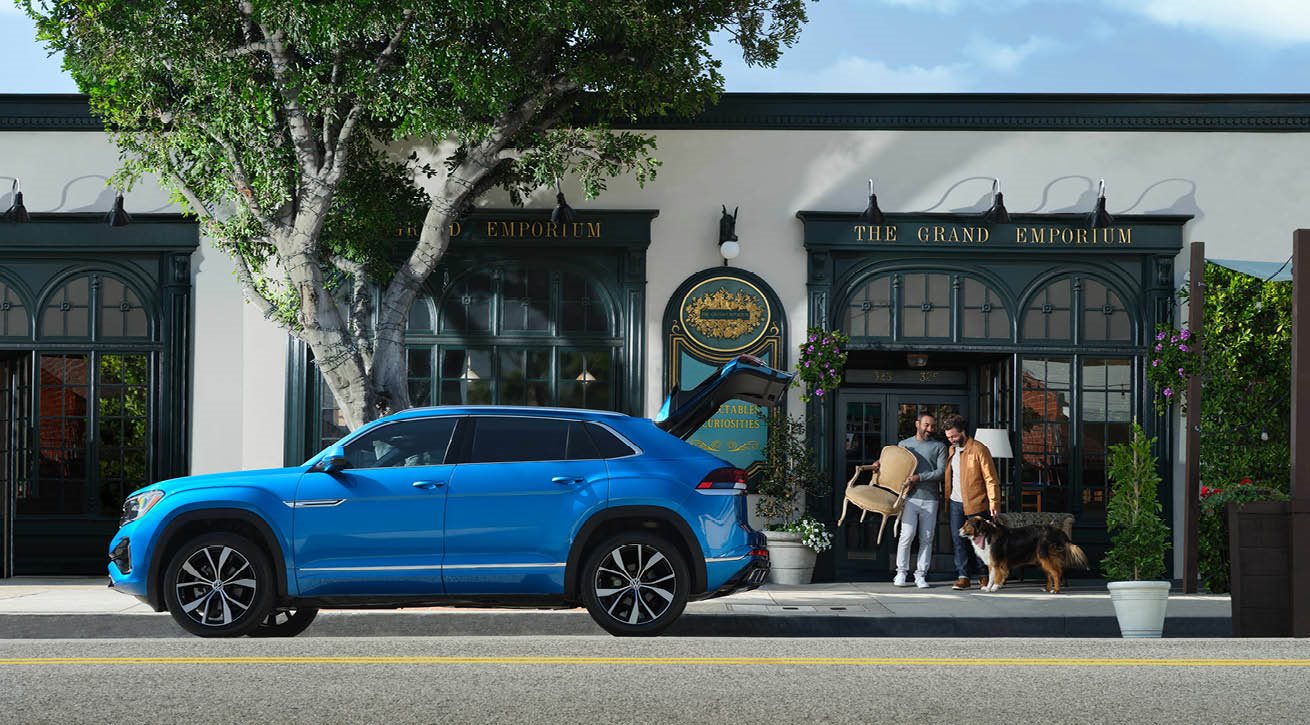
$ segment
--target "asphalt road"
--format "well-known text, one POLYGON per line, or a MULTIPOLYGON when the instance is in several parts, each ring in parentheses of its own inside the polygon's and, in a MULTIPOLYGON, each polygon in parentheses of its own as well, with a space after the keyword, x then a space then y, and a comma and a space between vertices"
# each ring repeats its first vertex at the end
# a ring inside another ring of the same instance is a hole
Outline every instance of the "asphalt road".
POLYGON ((1304 721, 1310 701, 1310 642, 1281 640, 1162 640, 1150 641, 1009 639, 933 640, 730 639, 666 638, 645 640, 576 637, 314 638, 287 640, 0 640, 0 721, 7 723, 176 723, 498 722, 639 723, 686 722, 891 722, 1008 723, 1211 722, 1280 723, 1304 721))

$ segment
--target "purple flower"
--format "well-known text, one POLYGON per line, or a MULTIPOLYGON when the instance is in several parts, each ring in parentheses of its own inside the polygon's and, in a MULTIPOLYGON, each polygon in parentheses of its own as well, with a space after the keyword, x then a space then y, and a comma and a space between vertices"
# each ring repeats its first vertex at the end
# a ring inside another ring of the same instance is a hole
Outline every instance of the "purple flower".
POLYGON ((1177 343, 1179 338, 1175 335, 1174 335, 1170 337, 1170 342, 1173 343, 1177 343))
POLYGON ((813 342, 817 340, 817 335, 813 334, 810 334, 808 340, 809 342, 813 342))
POLYGON ((1185 369, 1180 367, 1177 371, 1180 377, 1186 377, 1186 374, 1185 369))
POLYGON ((1184 344, 1179 344, 1178 348, 1180 351, 1185 353, 1190 352, 1190 349, 1188 345, 1184 344))
POLYGON ((823 396, 825 391, 821 388, 817 388, 819 389, 816 389, 815 394, 818 396, 823 396))
POLYGON ((814 346, 810 344, 807 348, 807 353, 813 353, 814 351, 814 346))
POLYGON ((1154 351, 1159 352, 1163 349, 1161 344, 1157 344, 1154 348, 1154 351))
POLYGON ((1170 387, 1166 387, 1162 392, 1165 398, 1170 398, 1173 394, 1174 390, 1170 387))
POLYGON ((807 368, 810 367, 810 361, 805 361, 803 366, 807 368))
POLYGON ((1180 331, 1179 335, 1181 340, 1188 340, 1191 335, 1190 331, 1186 329, 1180 331))
POLYGON ((1157 334, 1155 339, 1158 341, 1163 341, 1166 336, 1166 332, 1162 331, 1157 334))
POLYGON ((1152 367, 1158 367, 1161 362, 1162 362, 1161 359, 1154 359, 1152 362, 1152 367))
POLYGON ((824 337, 822 341, 822 344, 827 345, 831 343, 831 342, 830 338, 826 337, 824 337))

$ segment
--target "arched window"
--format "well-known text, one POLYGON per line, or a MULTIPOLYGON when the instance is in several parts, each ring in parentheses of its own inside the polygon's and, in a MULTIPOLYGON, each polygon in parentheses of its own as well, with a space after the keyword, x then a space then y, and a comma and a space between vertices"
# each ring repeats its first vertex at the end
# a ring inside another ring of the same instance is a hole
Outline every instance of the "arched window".
POLYGON ((51 292, 44 301, 38 335, 42 338, 69 338, 98 340, 121 339, 150 339, 150 327, 148 314, 137 292, 116 277, 102 274, 91 274, 69 280, 51 292))
POLYGON ((1030 298, 1025 310, 1022 332, 1026 341, 1074 342, 1074 319, 1079 323, 1078 342, 1103 343, 1131 343, 1133 339, 1132 318, 1120 295, 1106 284, 1095 279, 1079 275, 1060 278, 1045 285, 1030 298))
POLYGON ((856 287, 846 304, 845 329, 852 337, 888 340, 939 341, 966 340, 973 342, 1005 342, 1011 339, 1010 313, 1003 294, 982 280, 963 274, 911 270, 875 275, 856 287))
POLYGON ((1083 311, 1082 334, 1084 340, 1092 341, 1132 342, 1132 327, 1128 312, 1118 294, 1101 283, 1090 279, 1082 281, 1082 307, 1083 311))
POLYGON ((27 308, 22 298, 14 288, 0 280, 0 337, 30 338, 29 316, 27 308))

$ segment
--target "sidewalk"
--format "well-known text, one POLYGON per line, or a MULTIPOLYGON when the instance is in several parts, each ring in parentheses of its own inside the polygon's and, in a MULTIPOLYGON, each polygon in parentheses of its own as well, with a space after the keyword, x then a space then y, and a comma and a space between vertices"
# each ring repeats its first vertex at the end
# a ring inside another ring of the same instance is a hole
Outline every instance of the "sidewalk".
MULTIPOLYGON (((681 619, 666 633, 671 636, 988 636, 1117 637, 1119 633, 1109 595, 1101 581, 1075 581, 1058 596, 1042 592, 1040 581, 1011 582, 999 593, 951 590, 949 581, 935 581, 930 589, 896 588, 883 582, 846 582, 793 586, 771 585, 719 599, 690 603, 681 619)), ((105 578, 62 579, 29 577, 0 580, 0 638, 183 637, 183 632, 166 613, 155 613, 134 598, 107 588, 105 578)), ((325 610, 303 636, 598 635, 604 633, 583 610, 503 610, 434 607, 397 610, 325 610)), ((1170 594, 1165 631, 1167 637, 1231 637, 1231 605, 1228 595, 1186 595, 1170 594)))

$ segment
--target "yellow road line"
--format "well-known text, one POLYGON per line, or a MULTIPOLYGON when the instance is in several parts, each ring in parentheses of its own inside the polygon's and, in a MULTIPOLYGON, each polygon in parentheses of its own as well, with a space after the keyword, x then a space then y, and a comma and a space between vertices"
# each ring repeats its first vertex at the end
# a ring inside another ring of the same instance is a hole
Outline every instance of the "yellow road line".
POLYGON ((1310 667, 1310 659, 1181 659, 1051 658, 996 658, 974 659, 942 658, 778 657, 466 657, 414 656, 342 657, 246 656, 242 657, 86 657, 0 658, 0 666, 43 665, 221 665, 244 664, 329 665, 472 665, 495 664, 521 665, 752 666, 951 666, 968 667, 991 666, 1040 667, 1310 667))

